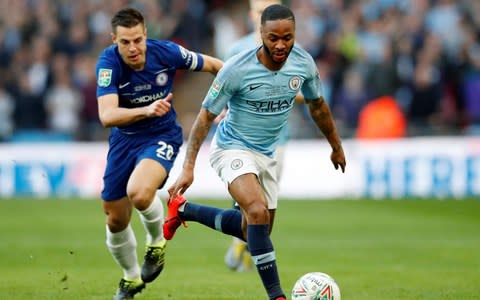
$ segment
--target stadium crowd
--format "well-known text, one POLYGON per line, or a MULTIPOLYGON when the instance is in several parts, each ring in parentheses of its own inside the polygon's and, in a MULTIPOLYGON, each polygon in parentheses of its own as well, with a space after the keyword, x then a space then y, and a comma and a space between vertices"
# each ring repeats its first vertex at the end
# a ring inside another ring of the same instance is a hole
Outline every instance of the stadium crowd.
MULTIPOLYGON (((347 137, 361 136, 359 130, 366 119, 373 119, 374 126, 388 129, 389 114, 374 112, 368 116, 365 109, 369 104, 386 97, 392 101, 401 121, 393 125, 406 127, 397 136, 480 134, 480 0, 291 0, 284 3, 291 7, 297 18, 297 40, 316 60, 323 83, 324 92, 339 126, 341 135, 347 137)), ((100 51, 110 43, 110 19, 115 11, 125 6, 132 6, 143 12, 146 18, 149 37, 174 40, 190 49, 223 58, 231 43, 251 30, 247 13, 249 1, 207 0, 121 0, 115 1, 2 0, 0 4, 0 141, 17 141, 34 137, 83 141, 104 140, 107 136, 98 119, 96 96, 95 63, 100 51)), ((186 131, 191 127, 192 113, 197 111, 210 82, 190 77, 195 75, 179 74, 176 90, 177 97, 175 105, 180 120, 186 131)), ((320 135, 311 125, 305 110, 300 104, 292 115, 291 138, 307 138, 320 135)))

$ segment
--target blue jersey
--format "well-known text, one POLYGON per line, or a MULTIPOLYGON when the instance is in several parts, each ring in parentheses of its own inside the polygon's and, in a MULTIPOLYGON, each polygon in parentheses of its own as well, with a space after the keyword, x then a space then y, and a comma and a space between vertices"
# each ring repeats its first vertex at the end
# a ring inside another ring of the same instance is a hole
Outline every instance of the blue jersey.
MULTIPOLYGON (((177 69, 184 69, 198 71, 203 68, 203 59, 201 55, 190 51, 170 41, 161 41, 147 39, 146 63, 143 70, 135 71, 123 62, 116 45, 112 45, 104 50, 99 57, 96 68, 97 80, 97 97, 109 94, 117 94, 119 98, 119 107, 133 108, 146 106, 153 102, 166 96, 171 92, 174 77, 177 69)), ((126 189, 130 176, 138 162, 144 159, 150 159, 159 162, 168 173, 171 169, 183 142, 182 130, 176 121, 176 114, 172 106, 169 112, 162 116, 143 119, 128 125, 115 127, 111 131, 109 139, 109 150, 107 156, 107 163, 103 179, 105 184, 101 194, 102 199, 106 201, 117 200, 127 195, 126 189)))
POLYGON ((321 83, 314 59, 302 47, 294 46, 287 60, 279 71, 270 71, 258 60, 257 55, 258 48, 244 51, 228 60, 218 74, 211 86, 202 104, 204 108, 215 114, 220 114, 224 107, 228 104, 229 112, 219 125, 215 135, 216 142, 219 147, 226 149, 244 149, 256 151, 268 156, 273 157, 280 133, 287 124, 289 114, 295 101, 295 97, 300 90, 307 101, 318 100, 322 95, 321 83))
MULTIPOLYGON (((136 72, 123 62, 115 44, 107 48, 101 53, 96 66, 97 82, 97 97, 109 94, 117 94, 119 98, 119 107, 133 108, 146 106, 159 99, 166 97, 172 90, 173 79, 177 69, 184 69, 198 71, 203 68, 203 59, 201 55, 190 51, 173 42, 147 39, 146 61, 144 69, 136 72)), ((176 126, 176 113, 172 106, 171 110, 163 116, 144 119, 128 125, 118 127, 119 131, 129 134, 167 131, 176 126)))

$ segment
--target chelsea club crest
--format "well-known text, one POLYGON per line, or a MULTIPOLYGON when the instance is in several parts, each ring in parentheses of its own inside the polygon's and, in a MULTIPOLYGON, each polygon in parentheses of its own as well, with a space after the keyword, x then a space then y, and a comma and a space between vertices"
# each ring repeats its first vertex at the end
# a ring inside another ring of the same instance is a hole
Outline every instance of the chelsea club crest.
POLYGON ((159 73, 156 77, 156 81, 157 85, 161 86, 165 86, 168 80, 168 76, 167 73, 161 72, 163 73, 159 73))

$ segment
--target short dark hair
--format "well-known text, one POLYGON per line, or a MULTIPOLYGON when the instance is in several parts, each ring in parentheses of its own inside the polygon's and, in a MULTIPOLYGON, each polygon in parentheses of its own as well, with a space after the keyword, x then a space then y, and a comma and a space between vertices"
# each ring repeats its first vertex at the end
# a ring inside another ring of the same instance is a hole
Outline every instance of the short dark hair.
POLYGON ((116 31, 116 27, 120 26, 128 28, 131 28, 136 26, 139 24, 144 24, 144 18, 142 14, 138 11, 132 8, 125 8, 117 12, 111 20, 111 24, 112 30, 114 33, 116 31))
POLYGON ((295 23, 295 18, 293 12, 286 6, 279 4, 275 4, 267 7, 263 12, 261 16, 261 25, 264 26, 267 20, 268 21, 290 19, 295 23))

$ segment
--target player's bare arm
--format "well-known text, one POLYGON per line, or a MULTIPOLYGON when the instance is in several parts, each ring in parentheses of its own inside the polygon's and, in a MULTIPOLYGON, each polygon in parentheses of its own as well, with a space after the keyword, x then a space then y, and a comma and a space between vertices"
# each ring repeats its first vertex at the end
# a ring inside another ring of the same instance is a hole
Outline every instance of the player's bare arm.
POLYGON ((204 60, 204 64, 202 70, 202 71, 206 72, 210 72, 211 74, 216 75, 218 72, 223 66, 223 61, 219 59, 208 55, 202 54, 202 56, 204 60))
POLYGON ((171 106, 172 94, 170 93, 165 98, 157 100, 149 105, 144 107, 132 108, 125 108, 119 107, 119 100, 117 94, 110 94, 98 97, 98 101, 99 117, 101 122, 104 127, 124 126, 146 118, 165 115, 170 110, 171 106))
POLYGON ((333 117, 329 108, 323 97, 321 97, 317 100, 311 101, 308 102, 310 113, 314 121, 317 126, 322 132, 330 144, 332 149, 331 160, 334 165, 335 169, 341 168, 342 172, 346 171, 345 170, 346 162, 344 153, 340 138, 337 132, 333 117))
POLYGON ((183 166, 184 169, 193 169, 195 165, 196 158, 201 146, 203 143, 211 127, 212 123, 217 116, 214 114, 203 108, 202 108, 199 113, 193 125, 191 133, 189 137, 187 150, 186 157, 183 166))
POLYGON ((194 178, 194 169, 197 156, 200 149, 205 139, 208 134, 212 124, 217 115, 214 114, 203 108, 202 107, 193 125, 192 130, 189 136, 185 159, 184 162, 182 171, 176 181, 168 190, 170 197, 179 194, 177 193, 183 194, 189 187, 192 183, 194 178))
POLYGON ((303 95, 301 93, 297 93, 297 95, 295 97, 295 103, 298 104, 303 104, 305 103, 305 99, 303 95))

